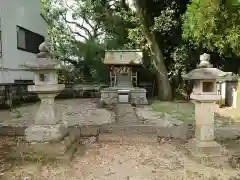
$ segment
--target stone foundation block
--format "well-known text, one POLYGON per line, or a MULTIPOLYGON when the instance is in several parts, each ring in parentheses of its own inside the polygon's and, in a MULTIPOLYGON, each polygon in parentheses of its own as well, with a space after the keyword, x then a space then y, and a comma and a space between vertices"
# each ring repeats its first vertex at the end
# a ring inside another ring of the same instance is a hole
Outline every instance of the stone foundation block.
POLYGON ((25 131, 25 140, 29 142, 51 142, 58 141, 62 139, 66 136, 68 132, 68 128, 63 124, 58 124, 56 125, 35 125, 28 127, 25 131))
POLYGON ((183 124, 179 126, 165 127, 156 127, 156 130, 159 137, 174 138, 185 140, 192 138, 194 135, 194 131, 192 131, 192 130, 188 128, 188 124, 187 123, 183 123, 183 124))
POLYGON ((17 146, 13 148, 11 154, 11 158, 21 158, 29 160, 40 160, 38 159, 45 160, 70 160, 75 152, 79 145, 80 139, 79 133, 71 133, 62 140, 58 142, 44 142, 32 143, 25 141, 20 142, 17 146))
MULTIPOLYGON (((130 103, 138 105, 144 105, 148 104, 148 102, 146 96, 146 89, 142 88, 131 88, 130 93, 130 103)), ((118 102, 118 90, 120 90, 116 87, 112 87, 114 88, 106 88, 102 90, 101 91, 101 101, 102 101, 106 104, 117 104, 118 102)), ((127 89, 129 89, 128 87, 127 89)))
POLYGON ((187 148, 189 155, 199 162, 200 163, 207 165, 219 167, 224 166, 228 166, 228 157, 224 155, 223 154, 221 145, 214 141, 205 141, 205 142, 197 140, 196 138, 192 139, 187 143, 187 148))
POLYGON ((214 141, 200 141, 195 138, 189 141, 187 145, 188 150, 195 154, 205 156, 221 156, 221 145, 214 141))
POLYGON ((99 133, 99 127, 97 126, 82 126, 80 130, 81 137, 82 136, 97 136, 99 133))

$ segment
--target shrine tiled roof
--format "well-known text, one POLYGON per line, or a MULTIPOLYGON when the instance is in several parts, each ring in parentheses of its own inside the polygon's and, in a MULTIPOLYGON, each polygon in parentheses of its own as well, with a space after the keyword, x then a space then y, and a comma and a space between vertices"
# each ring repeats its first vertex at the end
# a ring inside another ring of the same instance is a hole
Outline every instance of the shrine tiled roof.
POLYGON ((105 53, 104 64, 119 65, 141 65, 142 63, 142 52, 139 50, 106 50, 105 53))

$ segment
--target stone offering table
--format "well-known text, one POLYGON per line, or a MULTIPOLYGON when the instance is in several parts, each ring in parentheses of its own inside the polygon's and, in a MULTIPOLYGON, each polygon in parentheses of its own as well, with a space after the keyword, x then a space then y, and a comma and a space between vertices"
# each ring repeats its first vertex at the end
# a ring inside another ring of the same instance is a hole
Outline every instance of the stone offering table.
POLYGON ((190 97, 193 101, 195 105, 195 138, 190 140, 187 147, 188 149, 194 157, 202 158, 213 157, 222 157, 221 147, 214 139, 214 115, 216 106, 215 102, 220 101, 220 95, 217 91, 217 82, 222 79, 230 78, 229 73, 226 73, 216 68, 213 68, 209 61, 211 56, 207 54, 204 54, 199 57, 201 61, 197 69, 193 70, 187 74, 182 77, 186 80, 193 80, 194 82, 193 91, 190 97))

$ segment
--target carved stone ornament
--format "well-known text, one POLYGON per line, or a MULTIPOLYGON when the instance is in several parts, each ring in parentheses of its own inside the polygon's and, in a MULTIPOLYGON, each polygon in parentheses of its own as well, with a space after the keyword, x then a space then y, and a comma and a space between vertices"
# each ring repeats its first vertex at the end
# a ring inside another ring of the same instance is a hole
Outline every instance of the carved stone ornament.
POLYGON ((210 54, 203 53, 205 54, 200 55, 200 65, 199 63, 198 68, 211 68, 214 66, 209 62, 210 60, 210 54))
POLYGON ((48 42, 44 41, 46 42, 41 43, 39 46, 39 50, 40 52, 36 55, 38 59, 39 58, 50 58, 51 56, 49 51, 49 47, 48 42))

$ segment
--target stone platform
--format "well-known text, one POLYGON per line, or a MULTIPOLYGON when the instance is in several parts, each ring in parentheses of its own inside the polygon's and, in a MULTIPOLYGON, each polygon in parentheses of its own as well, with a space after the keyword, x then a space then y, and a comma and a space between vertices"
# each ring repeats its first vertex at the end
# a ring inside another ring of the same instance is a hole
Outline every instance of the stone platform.
POLYGON ((74 129, 61 140, 53 142, 39 142, 39 141, 36 143, 32 142, 30 143, 24 140, 19 141, 16 146, 11 149, 11 152, 9 156, 11 158, 17 159, 32 160, 41 160, 45 161, 54 160, 58 160, 62 162, 67 162, 71 160, 75 152, 79 146, 80 140, 80 133, 78 129, 74 129))
MULTIPOLYGON (((114 136, 114 134, 123 135, 123 133, 128 133, 130 136, 134 134, 153 134, 162 137, 185 139, 187 138, 187 130, 185 124, 174 123, 170 122, 165 119, 161 119, 161 117, 147 120, 139 116, 139 108, 135 108, 128 104, 121 104, 115 107, 115 112, 106 110, 106 109, 97 107, 97 103, 99 102, 99 99, 73 99, 69 100, 56 100, 56 107, 60 113, 60 119, 66 121, 70 132, 76 129, 79 129, 81 137, 99 136, 99 134, 107 134, 107 136, 114 136)), ((8 118, 0 122, 0 131, 1 135, 19 136, 23 136, 26 128, 33 124, 33 118, 39 104, 33 104, 20 107, 11 112, 8 118)), ((143 114, 145 113, 144 108, 141 108, 143 114)))
POLYGON ((184 123, 180 126, 174 126, 169 124, 166 126, 161 123, 162 119, 158 119, 158 121, 151 121, 145 122, 138 116, 136 112, 136 108, 128 104, 117 104, 115 107, 116 120, 114 123, 107 125, 101 125, 99 128, 99 142, 117 142, 122 144, 135 142, 136 143, 154 143, 158 142, 159 138, 164 137, 172 138, 187 139, 188 131, 188 127, 184 123))
POLYGON ((102 90, 101 91, 101 101, 105 103, 106 104, 117 104, 118 102, 118 90, 129 90, 130 92, 130 98, 129 102, 130 104, 143 105, 147 105, 148 103, 148 101, 146 97, 146 89, 142 88, 136 88, 138 87, 132 88, 125 88, 115 87, 111 87, 109 88, 105 88, 102 90))
MULTIPOLYGON (((169 114, 160 114, 151 110, 150 106, 142 107, 138 107, 134 110, 138 117, 138 123, 131 124, 127 120, 130 116, 130 119, 135 118, 131 113, 133 109, 125 108, 130 113, 128 117, 127 113, 122 116, 125 117, 125 122, 120 125, 113 124, 115 121, 115 113, 102 108, 100 109, 97 105, 100 99, 96 98, 97 99, 76 99, 60 100, 56 100, 56 107, 60 113, 61 120, 66 120, 69 130, 77 128, 81 131, 83 136, 87 136, 91 135, 91 133, 95 134, 101 131, 105 131, 109 129, 109 134, 111 129, 118 132, 122 129, 134 131, 139 131, 145 133, 146 131, 157 132, 159 136, 164 137, 169 137, 186 139, 186 137, 190 138, 194 134, 194 130, 188 131, 188 136, 183 129, 188 128, 187 125, 182 123, 188 121, 178 121, 169 114)), ((5 110, 0 111, 0 135, 7 136, 23 136, 26 128, 33 124, 34 116, 39 106, 39 103, 32 104, 27 104, 14 109, 10 112, 5 110)), ((240 133, 240 128, 234 124, 230 126, 222 127, 217 124, 216 127, 216 131, 215 135, 217 139, 233 139, 238 137, 240 133)))
MULTIPOLYGON (((114 120, 114 113, 102 108, 100 109, 96 106, 100 99, 70 99, 66 100, 55 100, 56 105, 55 105, 59 113, 60 120, 66 122, 69 128, 74 127, 87 126, 92 125, 97 126, 103 124, 111 124, 114 120)), ((38 102, 33 104, 26 104, 16 108, 11 111, 5 110, 0 111, 0 135, 17 136, 23 136, 26 128, 34 124, 34 117, 37 111, 40 104, 38 102)))

